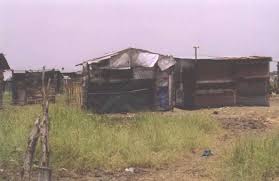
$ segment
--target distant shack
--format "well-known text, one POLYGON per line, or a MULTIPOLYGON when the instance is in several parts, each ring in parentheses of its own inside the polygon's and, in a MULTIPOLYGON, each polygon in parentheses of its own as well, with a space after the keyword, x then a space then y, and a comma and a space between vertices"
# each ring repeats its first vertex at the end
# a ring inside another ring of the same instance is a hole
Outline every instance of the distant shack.
POLYGON ((65 90, 69 85, 77 83, 75 84, 81 84, 82 80, 82 72, 80 71, 71 71, 65 72, 67 71, 62 71, 61 73, 62 75, 61 90, 59 91, 65 93, 65 90))
POLYGON ((174 107, 173 100, 173 77, 175 61, 173 57, 151 52, 146 50, 132 48, 128 48, 123 50, 105 55, 101 57, 92 59, 78 65, 83 65, 83 70, 82 74, 83 78, 83 106, 88 109, 99 113, 122 112, 149 110, 158 110, 163 111, 170 110, 174 107))
POLYGON ((216 58, 188 59, 177 59, 175 82, 176 92, 176 106, 182 108, 190 108, 213 107, 242 105, 245 106, 269 106, 269 93, 268 89, 269 85, 269 63, 272 59, 269 57, 263 57, 253 56, 251 57, 230 57, 216 58))
MULTIPOLYGON (((42 102, 42 91, 41 93, 42 85, 42 71, 40 70, 31 70, 25 71, 15 70, 13 71, 12 80, 12 103, 16 105, 36 104, 42 102)), ((59 92, 61 75, 59 71, 55 70, 46 70, 45 73, 45 83, 47 84, 48 80, 51 79, 50 88, 49 101, 51 102, 55 102, 55 98, 57 93, 59 92)))
POLYGON ((0 109, 1 109, 3 105, 3 101, 4 87, 4 71, 10 69, 10 67, 4 55, 5 54, 0 53, 0 109))

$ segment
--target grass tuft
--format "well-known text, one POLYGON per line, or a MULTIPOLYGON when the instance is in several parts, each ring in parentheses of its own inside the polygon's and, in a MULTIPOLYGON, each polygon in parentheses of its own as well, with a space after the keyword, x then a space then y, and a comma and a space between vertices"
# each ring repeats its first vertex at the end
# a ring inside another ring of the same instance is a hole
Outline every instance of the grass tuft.
MULTIPOLYGON (((138 113, 133 116, 113 115, 93 115, 86 112, 59 104, 50 106, 51 129, 50 131, 51 163, 53 168, 82 169, 91 169, 95 168, 112 169, 118 169, 132 166, 151 167, 170 162, 193 148, 201 148, 208 147, 219 128, 217 122, 211 119, 209 115, 192 113, 138 113)), ((0 161, 9 165, 12 159, 17 165, 21 165, 22 157, 26 148, 26 141, 36 117, 41 110, 40 105, 19 107, 13 105, 0 112, 0 161)))
POLYGON ((276 133, 265 135, 261 137, 257 137, 253 136, 240 139, 234 144, 232 150, 228 154, 224 161, 225 165, 223 168, 226 168, 225 174, 227 178, 231 178, 228 180, 244 180, 248 181, 267 180, 271 180, 279 176, 279 134, 277 131, 276 133))

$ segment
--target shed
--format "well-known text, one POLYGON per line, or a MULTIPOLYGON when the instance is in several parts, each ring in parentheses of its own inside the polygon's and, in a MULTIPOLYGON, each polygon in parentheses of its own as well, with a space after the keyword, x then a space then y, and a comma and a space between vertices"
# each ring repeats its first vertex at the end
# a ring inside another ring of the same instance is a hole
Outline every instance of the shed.
MULTIPOLYGON (((43 98, 42 97, 41 88, 42 90, 42 71, 40 70, 15 70, 13 71, 12 82, 12 103, 16 105, 20 105, 31 104, 41 103, 43 98)), ((59 82, 60 76, 61 76, 59 71, 53 69, 51 70, 45 70, 45 83, 47 84, 48 80, 51 79, 49 101, 51 102, 55 102, 55 97, 58 92, 59 88, 59 82)))
POLYGON ((10 69, 10 67, 3 53, 0 53, 0 109, 1 109, 3 105, 3 101, 4 87, 4 71, 10 69))
POLYGON ((61 85, 62 85, 61 88, 62 92, 65 92, 65 90, 68 84, 72 84, 74 83, 81 84, 82 80, 82 71, 62 71, 61 73, 63 77, 61 85))
POLYGON ((173 57, 152 52, 145 50, 133 48, 127 48, 127 49, 104 55, 104 56, 92 59, 79 64, 83 66, 83 70, 82 74, 83 78, 83 106, 88 109, 99 113, 118 112, 124 112, 148 110, 157 110, 166 111, 173 108, 173 77, 175 61, 173 57))
POLYGON ((176 92, 176 106, 183 108, 217 107, 224 106, 244 105, 255 106, 269 106, 269 94, 268 90, 269 82, 269 63, 272 59, 268 57, 250 56, 252 57, 227 57, 215 58, 187 59, 177 59, 175 82, 176 92))

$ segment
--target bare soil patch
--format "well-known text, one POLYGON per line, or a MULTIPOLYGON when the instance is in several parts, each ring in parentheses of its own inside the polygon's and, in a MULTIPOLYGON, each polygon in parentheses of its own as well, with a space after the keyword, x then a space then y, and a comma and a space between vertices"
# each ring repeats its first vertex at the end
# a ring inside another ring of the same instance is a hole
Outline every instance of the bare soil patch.
POLYGON ((230 130, 234 132, 240 132, 252 130, 259 130, 263 131, 269 127, 270 123, 266 118, 261 116, 262 117, 237 117, 219 118, 223 128, 226 129, 230 130))

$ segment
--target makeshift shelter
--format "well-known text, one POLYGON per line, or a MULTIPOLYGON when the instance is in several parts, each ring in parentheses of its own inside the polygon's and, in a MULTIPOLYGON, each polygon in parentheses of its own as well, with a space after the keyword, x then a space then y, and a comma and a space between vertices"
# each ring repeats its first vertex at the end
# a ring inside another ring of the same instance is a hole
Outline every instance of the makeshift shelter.
POLYGON ((146 50, 132 48, 128 48, 123 50, 105 55, 101 57, 92 59, 79 64, 83 66, 83 106, 88 109, 101 113, 110 112, 124 112, 144 110, 160 110, 165 111, 173 108, 173 76, 175 61, 173 57, 151 52, 146 50))
POLYGON ((65 94, 66 98, 66 104, 68 105, 80 107, 82 106, 82 72, 80 71, 76 72, 62 72, 63 78, 63 88, 62 92, 65 94))
POLYGON ((268 91, 269 79, 269 63, 272 59, 269 57, 261 57, 253 56, 251 57, 230 57, 216 58, 188 59, 177 59, 175 82, 176 92, 176 106, 183 108, 216 107, 225 106, 244 105, 257 106, 255 105, 264 106, 269 106, 269 95, 268 91))
POLYGON ((81 84, 82 80, 82 72, 80 71, 73 71, 65 72, 67 71, 62 71, 61 73, 63 77, 61 84, 62 85, 61 88, 61 92, 65 92, 65 90, 68 86, 70 84, 81 84))
POLYGON ((5 54, 0 53, 0 109, 1 109, 3 105, 3 101, 4 87, 4 71, 10 69, 9 65, 4 55, 5 54))
MULTIPOLYGON (((13 104, 19 105, 32 104, 41 103, 43 98, 42 97, 42 72, 41 70, 37 71, 32 70, 24 71, 19 70, 15 70, 13 71, 12 82, 12 100, 13 104)), ((45 81, 44 79, 46 86, 49 79, 51 80, 50 85, 49 101, 51 102, 55 102, 55 97, 58 92, 59 86, 60 72, 56 70, 45 70, 45 81)))

